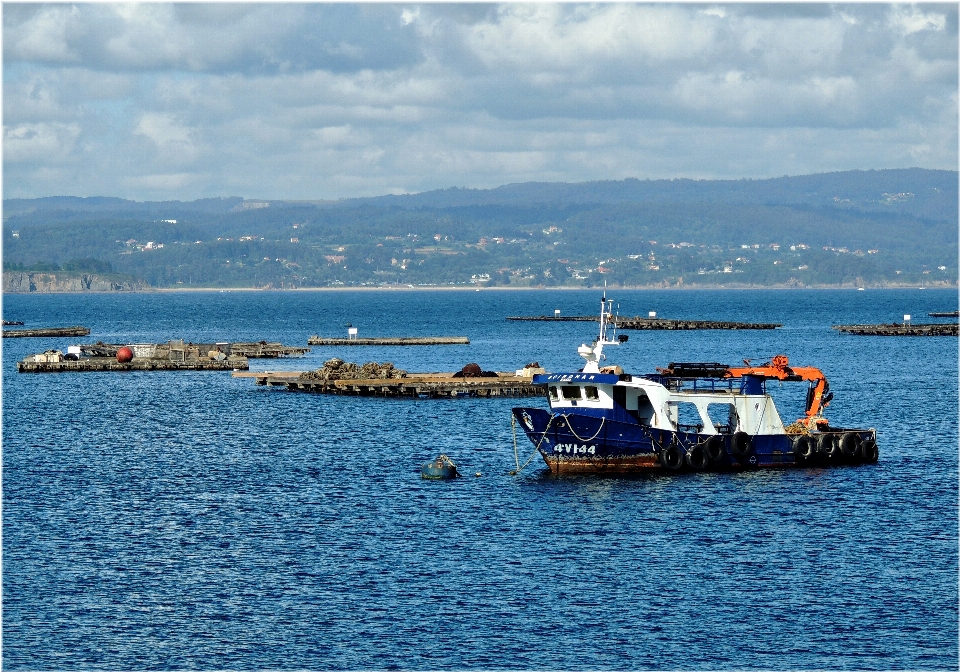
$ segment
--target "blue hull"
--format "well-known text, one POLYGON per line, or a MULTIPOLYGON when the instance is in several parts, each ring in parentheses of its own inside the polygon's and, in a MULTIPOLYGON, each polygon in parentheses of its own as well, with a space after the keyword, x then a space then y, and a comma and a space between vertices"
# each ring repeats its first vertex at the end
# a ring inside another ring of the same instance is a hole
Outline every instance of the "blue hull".
POLYGON ((804 450, 797 437, 786 435, 708 435, 691 432, 674 432, 598 417, 575 414, 555 414, 536 408, 513 408, 514 417, 553 473, 619 473, 651 470, 674 471, 737 470, 768 467, 809 467, 877 461, 875 451, 861 446, 877 445, 874 430, 838 430, 827 435, 834 443, 831 453, 818 452, 814 444, 804 450), (849 434, 856 438, 849 443, 857 448, 842 454, 839 447, 844 436, 849 434))
POLYGON ((456 478, 458 474, 456 466, 452 465, 438 465, 431 463, 422 465, 421 476, 423 479, 438 480, 443 480, 456 478))

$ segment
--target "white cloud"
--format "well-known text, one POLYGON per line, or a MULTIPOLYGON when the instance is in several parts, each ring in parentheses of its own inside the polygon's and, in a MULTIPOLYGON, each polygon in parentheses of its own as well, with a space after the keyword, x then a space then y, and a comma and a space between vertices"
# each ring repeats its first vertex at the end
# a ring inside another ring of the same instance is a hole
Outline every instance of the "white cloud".
POLYGON ((913 5, 897 5, 891 10, 890 23, 903 35, 908 35, 922 31, 929 30, 940 31, 945 29, 947 20, 945 15, 935 12, 923 12, 919 6, 913 5))
MULTIPOLYGON (((18 59, 46 62, 50 61, 66 63, 77 63, 81 57, 69 43, 68 32, 81 15, 78 6, 64 6, 50 5, 39 7, 36 12, 17 25, 17 31, 6 31, 6 21, 4 26, 5 60, 8 51, 18 59)), ((5 11, 10 11, 9 4, 5 11)))
POLYGON ((408 25, 416 21, 420 17, 420 12, 418 8, 410 9, 406 8, 401 11, 401 19, 404 25, 408 25))
POLYGON ((340 126, 320 128, 312 131, 322 146, 328 147, 333 146, 342 146, 350 144, 356 144, 357 140, 353 136, 351 126, 347 124, 340 126))
POLYGON ((133 176, 124 178, 124 184, 129 188, 140 190, 146 190, 152 193, 166 193, 175 192, 192 186, 199 176, 189 173, 174 173, 172 174, 154 174, 133 176))
POLYGON ((462 27, 464 43, 472 56, 490 68, 514 68, 521 70, 565 71, 575 77, 583 71, 594 72, 602 63, 632 61, 632 67, 641 67, 640 58, 647 62, 690 57, 710 50, 714 39, 712 22, 682 8, 656 5, 633 5, 614 3, 590 7, 548 4, 514 4, 502 6, 494 20, 462 27))
POLYGON ((191 162, 198 158, 200 152, 194 141, 195 132, 178 121, 172 114, 146 113, 140 119, 134 130, 135 135, 145 137, 156 147, 158 159, 164 164, 182 164, 191 162))
POLYGON ((6 194, 45 195, 52 189, 86 195, 183 198, 232 194, 269 198, 325 198, 458 186, 490 186, 526 180, 582 180, 629 177, 756 177, 853 168, 920 167, 957 168, 957 8, 949 5, 765 5, 565 4, 441 5, 91 3, 74 5, 4 5, 4 157, 6 194))
POLYGON ((146 137, 155 143, 159 148, 172 144, 190 144, 190 135, 188 129, 179 124, 169 115, 148 113, 142 116, 135 132, 146 137))
POLYGON ((66 160, 73 149, 80 134, 79 124, 49 123, 39 123, 37 124, 22 124, 4 128, 3 155, 5 165, 21 162, 36 163, 47 161, 66 160))

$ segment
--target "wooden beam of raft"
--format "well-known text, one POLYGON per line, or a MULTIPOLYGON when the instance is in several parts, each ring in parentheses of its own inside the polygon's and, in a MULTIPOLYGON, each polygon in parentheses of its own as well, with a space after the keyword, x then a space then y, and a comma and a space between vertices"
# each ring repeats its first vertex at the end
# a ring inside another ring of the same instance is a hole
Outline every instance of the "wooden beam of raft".
MULTIPOLYGON (((731 330, 754 329, 772 329, 779 328, 783 324, 737 322, 733 321, 717 321, 674 319, 634 317, 614 317, 612 321, 618 329, 649 330, 699 330, 716 329, 731 330)), ((588 321, 597 322, 599 318, 591 316, 513 316, 505 319, 515 321, 537 321, 552 322, 575 321, 588 321)))
POLYGON ((344 379, 332 380, 300 379, 300 372, 234 372, 233 377, 254 378, 257 385, 274 386, 284 386, 291 391, 310 392, 322 394, 407 398, 496 397, 519 397, 546 396, 545 386, 533 386, 531 378, 519 376, 506 372, 498 373, 496 377, 454 378, 452 373, 426 373, 410 374, 400 379, 344 379))
POLYGON ((310 352, 310 348, 285 346, 278 342, 239 342, 185 343, 182 339, 158 344, 134 344, 130 345, 101 343, 80 345, 82 355, 94 357, 115 357, 118 350, 123 347, 131 347, 139 359, 145 357, 167 359, 178 361, 191 358, 201 358, 215 352, 213 359, 220 357, 215 353, 220 353, 224 356, 234 356, 252 358, 275 358, 300 357, 310 352))
POLYGON ((230 354, 252 358, 273 358, 300 357, 311 351, 310 348, 285 346, 278 342, 237 342, 228 344, 230 354))
POLYGON ((31 329, 2 330, 2 338, 29 337, 57 337, 80 336, 85 336, 90 334, 90 329, 83 326, 70 326, 72 327, 31 329))
POLYGON ((896 324, 864 325, 836 325, 831 328, 842 332, 857 335, 890 336, 958 336, 958 324, 954 323, 948 324, 941 323, 937 324, 896 324))
POLYGON ((647 318, 635 317, 637 318, 620 318, 614 319, 617 329, 648 330, 735 330, 774 329, 779 328, 783 324, 767 323, 752 323, 729 321, 719 321, 647 318))
POLYGON ((65 359, 58 361, 21 361, 16 364, 19 373, 101 372, 108 371, 116 372, 127 371, 226 371, 249 368, 246 357, 233 357, 222 360, 203 359, 182 361, 172 361, 168 359, 152 358, 135 358, 129 362, 122 363, 111 357, 93 357, 76 360, 65 359))
POLYGON ((573 321, 598 322, 598 318, 595 316, 558 316, 542 315, 540 316, 508 316, 505 320, 514 321, 573 321))
POLYGON ((315 346, 347 346, 368 345, 395 346, 418 345, 468 345, 470 342, 468 337, 396 337, 374 338, 322 338, 318 336, 311 336, 308 340, 308 345, 315 346))

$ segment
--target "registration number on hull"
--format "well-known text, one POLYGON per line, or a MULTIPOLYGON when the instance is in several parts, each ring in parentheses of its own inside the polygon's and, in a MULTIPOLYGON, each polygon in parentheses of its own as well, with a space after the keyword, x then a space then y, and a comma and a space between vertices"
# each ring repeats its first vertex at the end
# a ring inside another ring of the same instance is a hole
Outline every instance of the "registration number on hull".
POLYGON ((590 445, 568 444, 558 444, 553 447, 553 452, 557 454, 563 454, 574 455, 583 454, 596 455, 596 447, 590 445))

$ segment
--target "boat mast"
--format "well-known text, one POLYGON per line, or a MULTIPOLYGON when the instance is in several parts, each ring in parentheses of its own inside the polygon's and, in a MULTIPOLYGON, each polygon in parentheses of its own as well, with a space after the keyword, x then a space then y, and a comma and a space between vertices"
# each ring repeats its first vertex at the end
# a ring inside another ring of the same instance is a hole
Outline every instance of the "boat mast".
POLYGON ((578 354, 587 360, 583 372, 594 373, 599 372, 599 362, 605 358, 602 351, 604 345, 619 345, 618 341, 613 338, 607 339, 607 328, 612 324, 615 337, 616 324, 612 319, 612 308, 613 300, 606 300, 605 289, 601 301, 601 307, 599 321, 599 337, 590 345, 582 344, 578 349, 578 354))

